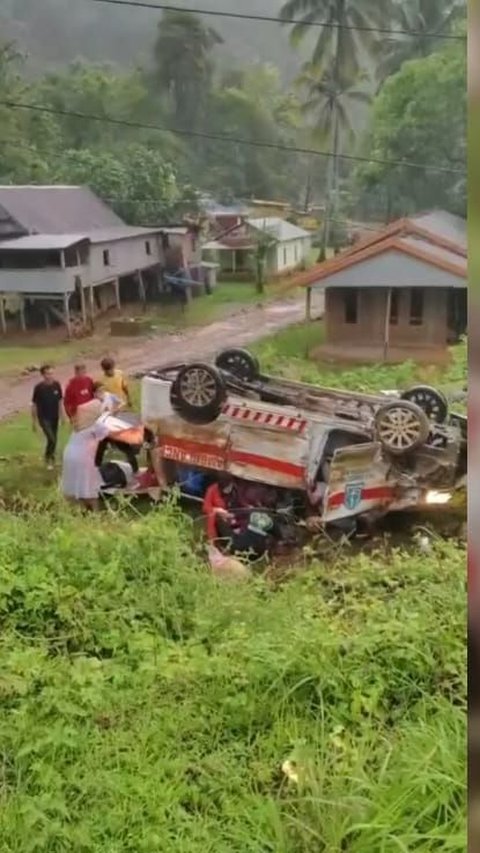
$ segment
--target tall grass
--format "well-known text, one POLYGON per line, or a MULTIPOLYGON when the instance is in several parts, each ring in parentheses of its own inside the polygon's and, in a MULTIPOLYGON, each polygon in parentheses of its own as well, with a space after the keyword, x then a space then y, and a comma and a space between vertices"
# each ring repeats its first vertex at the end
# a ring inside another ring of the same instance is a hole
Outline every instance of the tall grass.
POLYGON ((212 579, 194 542, 192 525, 173 504, 131 523, 120 515, 85 518, 56 509, 49 514, 3 515, 0 521, 0 832, 2 853, 278 853, 390 853, 464 850, 464 674, 464 550, 440 541, 431 555, 408 556, 400 552, 342 557, 327 565, 314 560, 276 587, 260 576, 244 586, 221 586, 212 579), (300 784, 289 783, 280 768, 287 758, 296 761, 300 784))

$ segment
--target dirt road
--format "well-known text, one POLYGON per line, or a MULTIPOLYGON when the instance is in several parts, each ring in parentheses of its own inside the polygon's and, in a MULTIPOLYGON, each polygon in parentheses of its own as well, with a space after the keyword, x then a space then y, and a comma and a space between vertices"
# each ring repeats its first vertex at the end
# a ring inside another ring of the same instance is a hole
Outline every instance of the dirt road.
MULTIPOLYGON (((304 300, 288 300, 247 309, 228 318, 205 327, 187 330, 183 333, 173 334, 115 348, 115 355, 122 368, 130 374, 171 362, 210 357, 225 346, 244 346, 303 319, 305 315, 304 300)), ((32 386, 37 376, 31 377, 0 380, 0 421, 28 408, 32 386)), ((57 375, 63 385, 68 380, 72 373, 70 365, 58 368, 57 375)), ((323 298, 319 293, 314 309, 316 317, 323 314, 323 298)), ((89 372, 98 373, 98 359, 88 364, 89 372)), ((106 342, 106 350, 109 350, 110 341, 106 342)))

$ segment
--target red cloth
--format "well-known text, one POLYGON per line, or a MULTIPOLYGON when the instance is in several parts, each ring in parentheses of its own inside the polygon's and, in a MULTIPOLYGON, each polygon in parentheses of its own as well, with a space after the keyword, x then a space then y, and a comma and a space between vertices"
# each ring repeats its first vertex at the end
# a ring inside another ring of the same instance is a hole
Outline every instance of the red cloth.
POLYGON ((219 485, 215 483, 210 486, 206 492, 203 504, 203 511, 206 517, 207 523, 207 536, 210 541, 217 539, 218 537, 216 526, 216 518, 215 509, 227 509, 226 503, 220 491, 219 485))
POLYGON ((94 384, 92 379, 86 375, 72 378, 66 388, 64 399, 64 406, 68 417, 73 418, 77 411, 78 407, 94 399, 94 384))
POLYGON ((152 471, 148 470, 138 474, 136 481, 139 489, 144 489, 157 488, 159 485, 158 480, 156 474, 152 471))

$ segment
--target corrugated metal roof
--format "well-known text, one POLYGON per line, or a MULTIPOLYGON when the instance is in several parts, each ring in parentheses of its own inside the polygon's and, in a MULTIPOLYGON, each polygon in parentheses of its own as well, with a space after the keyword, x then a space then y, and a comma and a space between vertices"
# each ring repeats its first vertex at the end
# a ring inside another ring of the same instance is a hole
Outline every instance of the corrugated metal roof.
POLYGON ((39 235, 31 235, 9 240, 0 241, 0 251, 5 250, 58 250, 65 249, 78 243, 89 239, 86 235, 75 234, 55 235, 48 235, 43 234, 39 235))
POLYGON ((124 226, 123 221, 87 187, 75 186, 0 186, 0 204, 28 233, 53 234, 75 233, 97 229, 124 226))
POLYGON ((459 267, 467 273, 467 258, 459 255, 433 243, 413 236, 401 238, 400 242, 406 246, 420 251, 426 255, 432 260, 437 259, 459 267))
POLYGON ((279 242, 286 242, 297 239, 301 239, 311 237, 310 233, 287 221, 278 217, 263 217, 259 218, 249 218, 246 223, 251 227, 268 234, 274 239, 279 242))
POLYGON ((435 210, 430 212, 411 217, 412 221, 416 223, 419 227, 439 236, 443 239, 458 243, 466 249, 468 244, 467 224, 465 220, 460 217, 443 210, 435 210))
POLYGON ((94 230, 89 230, 88 237, 91 243, 96 244, 106 242, 113 242, 119 240, 145 236, 144 237, 160 235, 163 229, 159 228, 154 229, 150 228, 133 227, 123 225, 110 228, 101 228, 94 230))

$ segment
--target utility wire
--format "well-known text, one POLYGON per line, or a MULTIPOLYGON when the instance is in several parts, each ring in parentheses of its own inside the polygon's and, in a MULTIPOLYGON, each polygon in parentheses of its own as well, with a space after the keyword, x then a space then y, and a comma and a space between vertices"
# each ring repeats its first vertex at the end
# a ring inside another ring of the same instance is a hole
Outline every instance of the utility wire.
POLYGON ((93 0, 93 2, 126 7, 136 7, 140 8, 199 15, 204 15, 241 20, 264 22, 272 22, 278 24, 291 24, 306 27, 326 28, 340 30, 351 30, 362 32, 414 37, 423 38, 441 39, 466 42, 466 36, 447 33, 424 32, 419 30, 396 29, 368 26, 357 26, 329 21, 311 21, 305 22, 298 19, 224 11, 225 10, 213 10, 189 8, 183 8, 161 3, 150 3, 132 0, 93 0))
MULTIPOLYGON (((107 116, 99 116, 71 110, 49 107, 36 104, 4 100, 0 102, 0 107, 5 107, 65 117, 70 117, 131 128, 154 131, 193 138, 203 139, 245 146, 328 158, 332 156, 332 152, 293 146, 259 140, 251 140, 244 138, 227 135, 167 127, 107 116)), ((465 174, 463 169, 405 160, 393 160, 342 153, 336 155, 338 159, 353 162, 373 163, 385 166, 400 167, 454 174, 465 174)))

